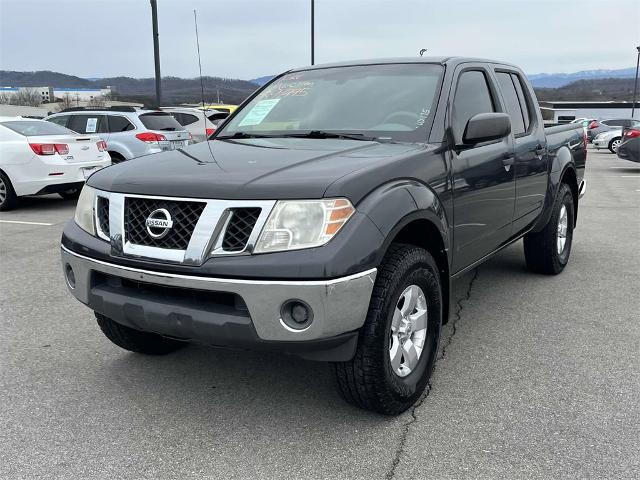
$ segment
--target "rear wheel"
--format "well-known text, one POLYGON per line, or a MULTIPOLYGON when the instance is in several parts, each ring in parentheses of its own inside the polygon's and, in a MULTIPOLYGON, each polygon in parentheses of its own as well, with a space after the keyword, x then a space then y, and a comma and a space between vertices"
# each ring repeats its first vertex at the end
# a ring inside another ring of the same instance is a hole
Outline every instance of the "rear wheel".
POLYGON ((616 153, 618 149, 622 142, 622 141, 621 137, 617 137, 613 139, 612 139, 608 146, 609 150, 613 153, 616 153))
POLYGON ((410 407, 421 397, 429 381, 436 359, 441 327, 442 294, 438 269, 431 255, 424 249, 408 245, 392 244, 378 272, 366 321, 360 332, 357 350, 352 361, 336 363, 336 372, 339 389, 346 400, 359 407, 390 415, 398 414, 410 407))
POLYGON ((74 188, 63 192, 58 193, 60 197, 67 200, 76 199, 80 196, 81 188, 74 188))
POLYGON ((5 211, 9 210, 13 208, 17 205, 18 198, 9 179, 4 172, 0 171, 0 211, 5 211))
POLYGON ((116 152, 108 152, 111 158, 112 163, 115 164, 116 164, 126 160, 125 159, 123 156, 116 152))
POLYGON ((112 342, 123 349, 138 353, 153 355, 161 355, 170 353, 184 347, 187 343, 167 338, 154 333, 144 332, 122 325, 114 321, 107 317, 96 312, 95 315, 98 324, 105 336, 112 342))
POLYGON ((571 250, 574 224, 574 207, 572 191, 568 185, 563 183, 560 187, 554 203, 552 214, 547 224, 542 231, 525 235, 524 240, 524 250, 527 267, 534 272, 549 274, 557 274, 561 272, 568 262, 571 250))

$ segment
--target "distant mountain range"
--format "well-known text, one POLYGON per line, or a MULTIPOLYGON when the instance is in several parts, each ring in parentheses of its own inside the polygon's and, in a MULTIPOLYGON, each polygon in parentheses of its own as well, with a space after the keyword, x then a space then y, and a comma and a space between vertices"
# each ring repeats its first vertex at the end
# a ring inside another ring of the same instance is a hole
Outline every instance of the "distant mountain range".
MULTIPOLYGON (((538 74, 528 75, 541 100, 631 100, 635 67, 615 70, 593 70, 570 73, 538 74)), ((113 77, 105 78, 84 78, 51 71, 22 72, 12 71, 0 71, 0 86, 47 86, 73 88, 95 88, 111 86, 116 93, 114 99, 147 103, 153 103, 155 90, 154 78, 113 77)), ((206 103, 214 103, 219 95, 222 102, 236 104, 240 103, 259 87, 271 80, 275 75, 268 75, 249 80, 244 80, 215 77, 203 77, 206 103)), ((200 79, 196 78, 163 77, 162 84, 163 104, 195 103, 201 101, 200 79)))
POLYGON ((571 73, 544 73, 528 75, 528 77, 534 87, 545 88, 557 88, 562 87, 579 80, 590 80, 606 78, 635 78, 635 67, 621 69, 611 70, 588 70, 571 73))
POLYGON ((275 75, 266 75, 268 76, 264 76, 249 80, 249 82, 251 82, 259 86, 262 86, 267 83, 275 77, 275 75))
MULTIPOLYGON (((139 79, 127 77, 93 78, 89 79, 50 71, 22 72, 1 70, 0 75, 0 86, 45 86, 73 88, 97 88, 111 86, 115 92, 115 98, 119 100, 152 103, 155 95, 155 82, 153 78, 143 78, 139 79)), ((215 77, 203 77, 205 102, 214 103, 219 96, 222 102, 236 104, 242 101, 256 89, 256 84, 244 80, 215 77)), ((162 93, 163 103, 167 105, 172 104, 197 102, 201 100, 200 78, 185 79, 176 77, 162 77, 162 93)))

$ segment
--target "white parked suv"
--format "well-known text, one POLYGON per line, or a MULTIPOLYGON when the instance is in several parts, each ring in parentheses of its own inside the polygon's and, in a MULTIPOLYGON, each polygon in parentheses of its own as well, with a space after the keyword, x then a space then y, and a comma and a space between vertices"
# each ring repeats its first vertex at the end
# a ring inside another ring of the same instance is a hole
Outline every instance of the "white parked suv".
POLYGON ((110 157, 106 150, 106 143, 97 135, 80 135, 64 127, 40 120, 18 117, 0 117, 0 210, 8 210, 15 206, 19 196, 57 193, 64 198, 72 198, 77 196, 86 179, 95 171, 111 164, 110 157))
POLYGON ((217 120, 219 115, 222 114, 222 119, 229 115, 216 110, 203 110, 198 108, 184 107, 162 107, 161 110, 169 113, 192 135, 193 142, 196 143, 204 141, 215 132, 218 124, 213 122, 217 120), (211 117, 214 121, 210 120, 211 117))
POLYGON ((88 109, 80 107, 68 109, 62 112, 48 116, 45 120, 61 125, 82 134, 98 134, 107 144, 109 153, 114 163, 146 155, 188 146, 191 138, 189 133, 168 113, 157 110, 137 109, 133 107, 115 107, 95 109, 88 109))

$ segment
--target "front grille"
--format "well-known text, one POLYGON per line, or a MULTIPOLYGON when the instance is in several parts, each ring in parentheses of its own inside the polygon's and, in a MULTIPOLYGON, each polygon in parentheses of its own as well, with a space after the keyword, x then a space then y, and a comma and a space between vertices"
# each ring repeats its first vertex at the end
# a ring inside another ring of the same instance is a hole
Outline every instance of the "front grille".
POLYGON ((99 230, 108 238, 110 234, 109 221, 109 199, 104 197, 98 196, 97 201, 97 211, 96 213, 99 230))
POLYGON ((125 199, 125 213, 124 224, 126 240, 132 244, 178 250, 186 250, 196 225, 206 205, 205 202, 164 200, 130 197, 125 199), (154 238, 147 232, 146 223, 148 216, 157 209, 165 209, 170 213, 173 226, 163 238, 154 238))
POLYGON ((238 208, 232 210, 232 215, 230 219, 223 238, 222 249, 228 252, 239 252, 244 250, 262 209, 258 208, 238 208))

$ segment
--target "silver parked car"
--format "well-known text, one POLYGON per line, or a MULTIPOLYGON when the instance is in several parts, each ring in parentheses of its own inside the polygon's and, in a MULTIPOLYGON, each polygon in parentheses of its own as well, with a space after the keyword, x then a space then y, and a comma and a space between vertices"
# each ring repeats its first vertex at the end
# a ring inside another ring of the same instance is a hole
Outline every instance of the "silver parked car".
POLYGON ((158 110, 136 109, 132 107, 115 107, 100 109, 87 109, 79 107, 66 110, 62 112, 48 116, 45 120, 61 125, 81 134, 92 134, 96 133, 107 143, 107 147, 113 163, 119 162, 141 156, 184 147, 190 143, 190 134, 176 120, 171 114, 158 110))

